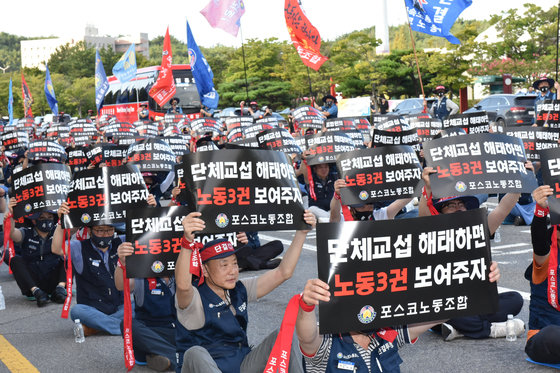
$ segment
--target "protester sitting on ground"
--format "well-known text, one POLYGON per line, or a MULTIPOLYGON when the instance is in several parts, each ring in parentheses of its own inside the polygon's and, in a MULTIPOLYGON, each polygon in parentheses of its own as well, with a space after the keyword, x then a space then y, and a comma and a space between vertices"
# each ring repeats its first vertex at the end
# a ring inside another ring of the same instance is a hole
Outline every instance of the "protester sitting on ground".
MULTIPOLYGON (((530 193, 522 193, 519 200, 505 219, 503 223, 504 225, 511 224, 518 226, 531 225, 533 219, 536 203, 532 198, 530 193)), ((503 198, 503 194, 500 194, 499 199, 503 198)))
MULTIPOLYGON (((11 219, 11 226, 10 237, 14 243, 20 246, 20 254, 13 257, 9 263, 14 277, 22 294, 32 300, 36 300, 37 306, 42 307, 48 303, 49 299, 60 304, 64 303, 67 293, 65 288, 66 282, 64 263, 59 256, 51 253, 51 243, 56 222, 54 213, 46 211, 34 214, 29 218, 34 226, 16 229, 13 217, 13 209, 17 204, 16 198, 11 197, 9 205, 9 219, 11 219)), ((1 197, 0 207, 5 198, 1 197)))
MULTIPOLYGON (((131 324, 132 344, 137 365, 145 365, 157 371, 174 370, 176 361, 175 327, 176 323, 176 312, 174 303, 175 287, 174 277, 162 277, 160 278, 139 278, 129 279, 130 291, 134 294, 135 314, 131 324)), ((122 292, 124 288, 122 267, 126 267, 126 258, 134 253, 134 248, 131 242, 123 242, 118 247, 117 251, 119 263, 114 273, 115 287, 122 292)), ((121 321, 121 331, 123 325, 121 321)))
POLYGON ((322 163, 311 166, 313 180, 309 180, 308 175, 303 166, 299 168, 303 170, 303 171, 299 173, 303 175, 306 185, 306 193, 309 197, 308 201, 309 209, 313 214, 315 214, 318 220, 328 221, 330 217, 330 203, 334 194, 334 183, 338 178, 337 174, 331 171, 330 165, 327 163, 322 163), (315 198, 312 197, 314 193, 315 198))
MULTIPOLYGON (((201 250, 194 242, 194 232, 205 230, 204 220, 200 219, 201 213, 193 211, 183 220, 184 234, 181 251, 176 262, 175 274, 176 282, 176 301, 177 315, 179 322, 177 326, 177 344, 178 368, 183 372, 217 373, 244 372, 263 372, 278 332, 274 332, 258 345, 252 348, 248 345, 247 334, 247 302, 253 302, 271 292, 292 276, 301 253, 308 231, 301 230, 297 231, 279 266, 257 277, 239 280, 235 252, 231 243, 224 239, 207 242, 201 250), (198 278, 192 279, 193 271, 198 278)), ((292 373, 301 372, 301 359, 295 342, 290 357, 289 371, 292 373)), ((303 217, 306 223, 314 228, 316 221, 315 216, 306 210, 303 217)))
MULTIPOLYGON (((76 292, 77 304, 70 309, 70 316, 72 320, 79 319, 83 325, 85 337, 104 331, 112 335, 121 335, 120 324, 124 316, 123 293, 117 290, 113 276, 116 268, 118 259, 117 248, 125 239, 124 235, 114 237, 116 228, 112 225, 99 225, 88 228, 90 239, 80 241, 72 238, 70 245, 72 264, 72 268, 76 283, 76 292)), ((64 235, 61 225, 57 225, 52 241, 52 252, 60 256, 65 255, 62 248, 64 235)), ((57 211, 60 220, 70 212, 68 203, 64 202, 57 211)), ((148 204, 155 206, 155 200, 151 194, 148 199, 148 204)))
POLYGON ((547 185, 541 185, 533 193, 533 197, 537 204, 531 226, 531 231, 533 250, 533 263, 526 269, 525 278, 530 281, 531 291, 531 298, 529 308, 529 328, 525 350, 526 354, 534 361, 549 364, 560 364, 560 307, 558 303, 559 292, 557 287, 558 261, 559 239, 557 234, 558 224, 549 229, 547 225, 548 205, 547 198, 554 194, 554 189, 547 185))
MULTIPOLYGON (((379 330, 365 331, 354 331, 350 333, 321 335, 319 329, 314 309, 320 302, 330 302, 329 285, 319 279, 308 280, 302 293, 296 324, 296 329, 301 351, 304 357, 304 368, 307 373, 329 373, 340 372, 345 369, 349 371, 365 373, 370 372, 401 372, 399 367, 402 362, 397 350, 407 343, 415 343, 418 337, 427 330, 443 321, 437 321, 392 327, 396 333, 392 340, 388 332, 378 334, 379 330)), ((499 270, 496 262, 492 262, 489 275, 489 282, 497 282, 500 276, 499 270)))
MULTIPOLYGON (((508 314, 518 315, 523 305, 523 298, 517 291, 499 293, 499 299, 498 312, 491 314, 456 318, 452 319, 441 325, 441 334, 447 342, 463 336, 475 339, 506 337, 506 323, 508 314)), ((425 167, 422 174, 425 185, 419 205, 419 216, 427 216, 441 214, 447 214, 479 208, 479 200, 474 196, 453 196, 433 200, 429 175, 436 172, 432 167, 425 167)), ((490 235, 493 236, 496 231, 519 199, 521 193, 508 193, 502 198, 497 207, 488 214, 488 226, 490 235)), ((514 319, 516 336, 523 335, 525 329, 524 322, 520 319, 514 319)), ((528 169, 532 170, 531 161, 524 164, 528 169)))

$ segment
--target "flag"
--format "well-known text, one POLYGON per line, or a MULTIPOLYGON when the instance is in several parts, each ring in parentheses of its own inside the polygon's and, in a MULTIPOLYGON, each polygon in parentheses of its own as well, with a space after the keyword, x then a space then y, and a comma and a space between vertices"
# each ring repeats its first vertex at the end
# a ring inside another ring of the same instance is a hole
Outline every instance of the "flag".
POLYGON ((438 0, 405 0, 405 4, 409 20, 410 26, 412 30, 432 35, 446 38, 451 44, 460 44, 460 40, 451 34, 450 30, 461 12, 472 4, 472 0, 457 0, 446 2, 438 0))
POLYGON ((162 106, 166 103, 175 95, 176 91, 175 81, 174 80, 171 67, 172 63, 172 51, 169 33, 169 27, 167 30, 164 39, 162 54, 161 70, 160 71, 156 82, 149 91, 149 95, 157 102, 159 106, 162 106))
POLYGON ((52 82, 50 74, 47 63, 46 65, 46 72, 44 88, 45 93, 47 101, 51 109, 52 113, 56 116, 58 115, 58 102, 55 96, 54 88, 52 82))
POLYGON ((9 94, 8 107, 9 119, 9 123, 7 124, 11 125, 13 121, 13 103, 12 80, 10 77, 9 88, 9 94))
POLYGON ((299 5, 298 0, 285 0, 285 17, 287 28, 291 38, 292 42, 304 64, 309 67, 317 71, 327 59, 320 54, 321 38, 319 32, 310 22, 299 5))
POLYGON ((98 113, 104 101, 105 95, 109 88, 109 84, 106 75, 102 61, 99 54, 98 50, 96 50, 95 69, 95 100, 98 113))
POLYGON ((123 55, 120 59, 113 67, 112 72, 118 79, 122 83, 128 82, 130 80, 135 76, 137 69, 135 54, 135 44, 131 44, 127 51, 123 55))
POLYGON ((243 0, 210 0, 207 6, 200 12, 207 20, 213 28, 220 28, 233 36, 237 36, 240 26, 240 19, 245 12, 245 8, 243 0))
POLYGON ((24 110, 24 117, 33 117, 32 113, 32 109, 33 99, 30 91, 24 77, 23 72, 22 73, 22 94, 24 110))
POLYGON ((218 92, 214 89, 213 80, 213 74, 211 68, 196 44, 187 20, 187 43, 191 69, 202 104, 207 107, 213 109, 217 108, 219 100, 218 92))

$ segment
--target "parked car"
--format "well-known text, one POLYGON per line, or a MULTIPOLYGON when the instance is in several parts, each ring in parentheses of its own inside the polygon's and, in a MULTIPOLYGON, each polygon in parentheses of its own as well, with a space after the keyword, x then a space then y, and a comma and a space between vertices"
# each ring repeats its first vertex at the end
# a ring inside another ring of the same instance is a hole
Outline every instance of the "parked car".
MULTIPOLYGON (((423 104, 423 98, 409 98, 411 99, 406 99, 399 103, 393 110, 394 114, 402 115, 417 114, 421 113, 424 109, 423 104)), ((427 109, 428 111, 436 100, 435 98, 427 98, 427 109)))
POLYGON ((487 97, 482 100, 473 107, 463 113, 471 113, 485 111, 489 114, 490 120, 495 114, 495 122, 498 127, 522 125, 532 125, 535 113, 534 110, 535 95, 494 94, 487 97))

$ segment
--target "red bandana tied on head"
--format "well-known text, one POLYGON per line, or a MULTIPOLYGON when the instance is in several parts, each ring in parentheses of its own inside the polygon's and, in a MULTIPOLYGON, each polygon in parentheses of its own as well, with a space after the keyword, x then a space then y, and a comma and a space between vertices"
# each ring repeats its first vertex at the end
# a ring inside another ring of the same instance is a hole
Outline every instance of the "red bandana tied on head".
POLYGON ((227 241, 222 241, 207 247, 198 242, 189 242, 183 237, 180 245, 184 248, 192 250, 191 258, 190 273, 199 277, 199 285, 204 284, 204 277, 202 274, 202 264, 205 262, 218 256, 225 257, 223 254, 228 253, 234 253, 235 250, 231 242, 227 241), (201 251, 202 247, 205 249, 201 251))

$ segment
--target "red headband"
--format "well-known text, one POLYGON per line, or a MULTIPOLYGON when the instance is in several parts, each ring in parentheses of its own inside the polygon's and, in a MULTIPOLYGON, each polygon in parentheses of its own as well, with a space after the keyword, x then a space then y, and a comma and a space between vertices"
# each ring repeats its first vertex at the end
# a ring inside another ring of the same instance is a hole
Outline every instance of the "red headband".
POLYGON ((198 242, 188 242, 183 236, 181 243, 182 247, 192 250, 190 268, 190 273, 199 277, 199 285, 204 284, 204 277, 202 273, 202 264, 207 261, 219 256, 224 257, 231 255, 222 255, 226 253, 234 253, 235 251, 231 242, 227 241, 222 241, 208 247, 204 248, 202 244, 198 242), (201 252, 200 249, 204 249, 201 252))

